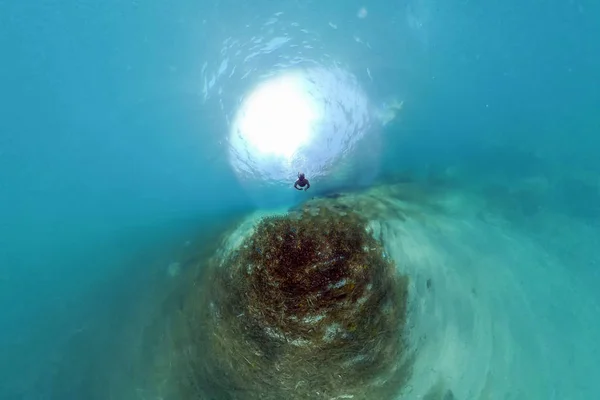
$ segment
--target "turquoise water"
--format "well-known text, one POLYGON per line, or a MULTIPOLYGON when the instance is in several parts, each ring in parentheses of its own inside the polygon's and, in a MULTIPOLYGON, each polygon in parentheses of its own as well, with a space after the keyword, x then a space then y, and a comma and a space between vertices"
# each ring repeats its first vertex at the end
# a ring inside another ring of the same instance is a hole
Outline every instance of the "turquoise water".
MULTIPOLYGON (((147 325, 161 326, 162 304, 172 286, 170 265, 192 245, 206 243, 225 226, 257 209, 287 208, 308 198, 351 188, 362 190, 375 184, 405 182, 437 196, 447 215, 389 233, 403 237, 396 254, 407 270, 445 266, 430 273, 440 281, 470 288, 479 284, 479 300, 443 290, 414 313, 425 317, 415 326, 434 338, 422 354, 439 354, 440 359, 422 357, 423 371, 433 367, 443 375, 417 374, 409 398, 420 398, 442 381, 460 399, 589 399, 597 397, 600 323, 599 266, 600 177, 598 121, 600 55, 595 38, 600 37, 599 5, 589 1, 478 4, 472 1, 272 2, 69 2, 0 0, 0 110, 0 399, 144 398, 138 384, 140 359, 155 349, 138 338, 147 325), (252 108, 252 95, 274 79, 286 77, 284 92, 271 91, 259 108, 252 108), (295 192, 291 187, 299 170, 306 171, 312 186, 309 192, 295 192), (451 343, 462 342, 461 353, 451 343)), ((417 208, 428 194, 403 199, 417 208)))

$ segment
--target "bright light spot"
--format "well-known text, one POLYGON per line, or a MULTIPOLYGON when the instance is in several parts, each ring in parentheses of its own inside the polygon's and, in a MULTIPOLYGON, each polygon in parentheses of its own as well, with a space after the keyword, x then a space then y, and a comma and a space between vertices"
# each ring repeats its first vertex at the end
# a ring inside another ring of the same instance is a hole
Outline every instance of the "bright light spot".
POLYGON ((368 13, 367 9, 365 7, 361 7, 357 13, 357 17, 361 19, 363 19, 367 17, 368 13))
POLYGON ((288 186, 296 180, 300 170, 313 182, 322 182, 323 178, 333 181, 344 181, 356 164, 360 164, 360 170, 366 170, 367 164, 355 150, 356 143, 370 130, 372 110, 364 93, 354 76, 341 69, 310 68, 287 71, 267 78, 255 87, 245 96, 234 117, 228 142, 230 162, 236 174, 245 185, 256 187, 256 182, 288 186))
POLYGON ((320 119, 320 111, 305 88, 305 84, 300 75, 285 75, 269 81, 260 86, 246 99, 237 119, 237 133, 246 141, 248 145, 262 154, 283 157, 289 160, 300 148, 311 140, 315 123, 320 119))

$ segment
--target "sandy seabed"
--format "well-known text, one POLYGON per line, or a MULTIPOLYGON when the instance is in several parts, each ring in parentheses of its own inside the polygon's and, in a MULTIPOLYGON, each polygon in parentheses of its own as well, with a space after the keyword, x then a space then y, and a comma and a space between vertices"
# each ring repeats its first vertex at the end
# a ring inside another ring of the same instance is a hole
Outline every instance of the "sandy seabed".
MULTIPOLYGON (((346 207, 366 217, 374 237, 380 241, 402 275, 408 276, 408 309, 405 329, 409 354, 414 354, 410 374, 397 396, 402 399, 592 399, 596 385, 592 380, 592 372, 599 353, 600 311, 589 284, 574 272, 587 251, 591 252, 598 239, 598 233, 581 223, 557 214, 540 214, 520 220, 510 219, 483 197, 446 189, 425 191, 411 184, 378 186, 365 192, 313 200, 302 206, 317 210, 334 204, 346 207), (561 246, 572 246, 572 261, 561 246)), ((179 366, 181 354, 174 350, 178 335, 173 329, 173 322, 182 319, 181 308, 175 305, 164 323, 154 324, 144 334, 151 345, 142 349, 144 367, 139 369, 134 391, 139 399, 181 398, 176 387, 189 378, 179 366)), ((222 257, 242 243, 262 217, 282 213, 261 211, 247 217, 226 234, 216 252, 222 257)), ((205 264, 205 258, 191 258, 181 263, 184 290, 193 290, 199 284, 193 280, 205 264)), ((230 399, 244 399, 244 394, 239 392, 230 399)), ((323 396, 315 391, 314 398, 337 398, 323 396)), ((269 391, 269 383, 265 382, 265 391, 269 391)))

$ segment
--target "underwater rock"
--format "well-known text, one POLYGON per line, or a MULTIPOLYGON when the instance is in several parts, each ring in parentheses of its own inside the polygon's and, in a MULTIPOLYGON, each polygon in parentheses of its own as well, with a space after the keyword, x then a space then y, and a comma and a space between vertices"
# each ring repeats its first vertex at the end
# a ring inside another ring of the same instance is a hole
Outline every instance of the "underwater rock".
POLYGON ((439 379, 434 386, 432 386, 428 392, 423 396, 423 400, 456 400, 453 391, 449 389, 445 389, 444 383, 442 379, 439 379))
POLYGON ((455 397, 452 391, 450 390, 448 390, 445 394, 443 398, 443 400, 455 400, 455 397))
POLYGON ((289 215, 267 217, 260 220, 251 234, 246 236, 239 246, 220 252, 225 256, 215 257, 194 285, 173 328, 179 391, 177 398, 264 400, 321 398, 394 399, 410 375, 404 331, 407 309, 408 279, 398 273, 393 263, 367 228, 367 221, 354 212, 340 212, 322 199, 317 207, 307 206, 289 215))

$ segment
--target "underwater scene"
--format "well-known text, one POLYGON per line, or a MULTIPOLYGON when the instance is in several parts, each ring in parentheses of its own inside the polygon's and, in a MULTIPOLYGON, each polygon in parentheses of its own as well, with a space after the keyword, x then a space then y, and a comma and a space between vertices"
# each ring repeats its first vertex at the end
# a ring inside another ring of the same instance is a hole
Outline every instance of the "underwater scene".
POLYGON ((216 0, 40 1, 0 0, 0 347, 0 400, 343 400, 561 400, 600 399, 600 46, 600 3, 584 0, 478 2, 473 0, 275 1, 216 0))

